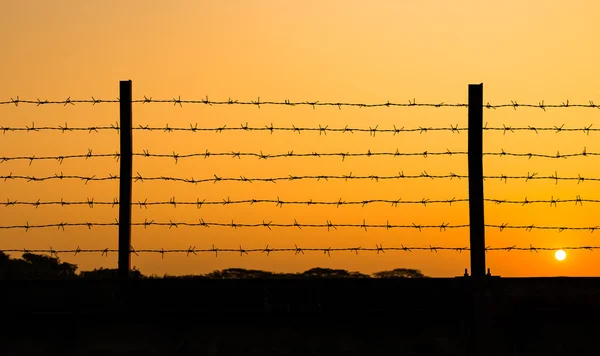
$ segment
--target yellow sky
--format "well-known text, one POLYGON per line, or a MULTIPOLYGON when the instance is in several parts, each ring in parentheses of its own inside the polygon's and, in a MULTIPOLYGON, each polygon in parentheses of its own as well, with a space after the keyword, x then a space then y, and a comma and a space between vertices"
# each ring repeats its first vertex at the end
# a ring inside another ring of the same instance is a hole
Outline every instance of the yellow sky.
MULTIPOLYGON (((595 1, 410 2, 400 1, 180 1, 172 2, 118 1, 2 2, 0 30, 4 35, 0 69, 0 102, 18 97, 23 100, 117 99, 120 80, 133 80, 133 99, 195 99, 255 101, 309 101, 363 103, 406 102, 415 99, 419 103, 467 103, 467 84, 484 83, 484 102, 546 104, 599 102, 597 87, 600 57, 594 44, 600 31, 593 21, 600 8, 595 1)), ((467 127, 466 108, 391 107, 387 108, 251 106, 155 103, 133 105, 133 125, 210 128, 247 126, 357 128, 467 127)), ((434 152, 467 151, 467 132, 388 133, 292 132, 274 131, 177 132, 173 133, 134 131, 134 152, 152 154, 238 152, 273 154, 298 153, 434 152)), ((467 247, 469 242, 468 229, 405 229, 315 228, 147 227, 132 227, 132 239, 135 249, 240 248, 314 248, 428 246, 467 247)), ((200 183, 146 182, 133 184, 133 201, 208 201, 266 199, 283 201, 440 200, 468 198, 467 180, 420 179, 379 181, 359 180, 200 183)), ((298 157, 270 158, 218 156, 179 159, 134 157, 134 174, 200 179, 213 177, 285 177, 291 175, 355 175, 440 174, 467 174, 466 155, 416 157, 298 157)), ((387 204, 325 206, 257 204, 133 208, 133 222, 158 221, 242 223, 325 224, 379 224, 410 225, 468 224, 468 203, 391 206, 387 204)), ((139 254, 131 262, 145 274, 190 274, 237 266, 292 273, 318 266, 370 273, 399 267, 416 268, 431 276, 460 276, 469 265, 469 254, 451 251, 380 252, 307 253, 296 257, 292 251, 266 254, 200 253, 196 256, 139 254)), ((0 157, 37 156, 114 153, 119 149, 118 135, 113 131, 88 132, 23 131, 0 134, 0 157)), ((0 105, 0 127, 49 126, 110 126, 119 120, 118 103, 83 104, 73 105, 0 105)), ((565 262, 554 261, 553 252, 487 252, 486 262, 496 276, 598 275, 597 251, 569 251, 565 262)), ((0 249, 100 249, 117 247, 117 227, 79 227, 0 230, 0 249)), ((581 208, 573 203, 518 205, 485 203, 486 224, 586 227, 598 225, 598 203, 586 202, 581 208)), ((484 152, 557 154, 600 151, 597 132, 484 132, 484 152)), ((119 195, 117 181, 83 183, 76 180, 38 182, 0 181, 0 200, 21 201, 111 201, 119 195)), ((485 198, 513 200, 582 199, 600 199, 597 182, 490 180, 485 182, 485 198)), ((506 108, 483 111, 489 127, 573 127, 598 126, 599 110, 584 108, 552 109, 506 108)), ((559 159, 485 156, 484 174, 522 176, 526 174, 599 177, 598 156, 559 159)), ((18 206, 0 207, 0 226, 114 221, 119 211, 109 206, 18 206)), ((112 157, 88 159, 47 160, 11 160, 0 164, 0 176, 106 175, 118 173, 119 165, 112 157)), ((503 230, 487 228, 486 246, 548 247, 598 245, 595 234, 588 231, 503 230)), ((116 268, 116 254, 95 254, 60 254, 62 260, 78 264, 81 271, 99 267, 116 268)))

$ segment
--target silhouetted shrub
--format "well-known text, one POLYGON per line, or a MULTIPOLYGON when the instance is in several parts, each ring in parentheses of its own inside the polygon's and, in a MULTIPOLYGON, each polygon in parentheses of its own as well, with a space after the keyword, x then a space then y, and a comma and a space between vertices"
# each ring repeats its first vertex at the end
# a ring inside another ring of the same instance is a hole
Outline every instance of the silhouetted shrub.
POLYGON ((274 276, 274 273, 260 270, 250 270, 239 268, 231 268, 218 271, 213 271, 205 276, 212 279, 237 279, 260 278, 269 278, 274 276))
POLYGON ((358 272, 349 272, 345 270, 341 269, 334 269, 324 268, 316 267, 318 268, 313 268, 306 271, 301 274, 302 277, 317 278, 369 278, 369 276, 358 272))
POLYGON ((420 270, 416 269, 397 268, 393 270, 387 271, 382 271, 374 273, 373 276, 376 278, 429 278, 423 274, 420 270))
POLYGON ((0 253, 0 279, 6 279, 15 280, 19 279, 34 280, 46 280, 69 279, 77 278, 76 272, 77 265, 64 262, 61 263, 59 258, 29 253, 24 253, 21 259, 12 259, 4 253, 0 253))
MULTIPOLYGON (((92 271, 84 271, 80 273, 80 278, 90 280, 110 280, 119 278, 118 269, 111 269, 99 268, 92 271)), ((141 272, 134 267, 130 272, 130 279, 143 279, 144 277, 141 272)))

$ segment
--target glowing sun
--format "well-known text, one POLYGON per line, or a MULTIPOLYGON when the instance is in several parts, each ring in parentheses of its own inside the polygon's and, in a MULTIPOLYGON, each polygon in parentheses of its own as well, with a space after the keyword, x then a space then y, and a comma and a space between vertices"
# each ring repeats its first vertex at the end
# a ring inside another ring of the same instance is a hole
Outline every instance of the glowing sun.
POLYGON ((558 250, 555 252, 555 256, 556 260, 561 261, 563 261, 566 257, 566 252, 563 250, 558 250))

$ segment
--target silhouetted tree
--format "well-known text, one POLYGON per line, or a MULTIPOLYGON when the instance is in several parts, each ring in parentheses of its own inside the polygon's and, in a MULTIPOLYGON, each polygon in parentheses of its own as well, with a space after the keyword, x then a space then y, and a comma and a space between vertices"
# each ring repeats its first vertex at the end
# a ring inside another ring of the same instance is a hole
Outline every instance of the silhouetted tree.
POLYGON ((156 275, 150 276, 148 276, 144 278, 151 279, 162 279, 160 278, 167 279, 208 279, 212 278, 205 275, 189 275, 173 276, 166 274, 162 277, 156 275))
POLYGON ((0 259, 0 278, 5 279, 65 279, 76 278, 77 265, 64 262, 61 263, 59 258, 29 253, 24 253, 21 259, 12 259, 7 255, 1 252, 0 259))
POLYGON ((274 273, 266 271, 258 270, 251 270, 240 268, 231 268, 218 271, 214 271, 206 275, 206 277, 214 279, 232 279, 262 278, 266 278, 273 277, 274 273))
POLYGON ((2 251, 0 251, 0 266, 5 265, 10 260, 10 256, 2 251))
POLYGON ((72 278, 76 276, 77 265, 64 262, 61 263, 59 258, 29 253, 24 253, 22 259, 31 265, 36 276, 42 278, 47 277, 51 278, 56 277, 72 278))
MULTIPOLYGON (((84 279, 96 280, 119 279, 118 269, 106 269, 101 267, 101 268, 90 271, 82 271, 79 276, 84 279)), ((130 279, 143 279, 144 277, 140 271, 134 267, 130 272, 130 279)))
POLYGON ((420 270, 416 269, 397 268, 393 270, 387 271, 382 271, 374 273, 373 276, 376 278, 428 278, 420 270))
POLYGON ((369 276, 358 272, 349 272, 345 270, 341 269, 334 269, 324 268, 316 267, 318 268, 313 268, 306 271, 300 275, 304 277, 317 278, 369 278, 369 276))
POLYGON ((10 260, 10 256, 0 251, 0 280, 4 279, 8 279, 8 271, 10 260))

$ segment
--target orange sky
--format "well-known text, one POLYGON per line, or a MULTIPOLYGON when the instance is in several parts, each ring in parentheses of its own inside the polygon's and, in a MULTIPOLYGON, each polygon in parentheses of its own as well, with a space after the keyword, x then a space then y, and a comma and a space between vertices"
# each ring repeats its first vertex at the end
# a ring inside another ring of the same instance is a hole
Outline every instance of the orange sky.
MULTIPOLYGON (((133 99, 182 99, 296 101, 375 103, 394 102, 467 103, 467 84, 484 83, 484 102, 546 104, 599 102, 597 87, 600 57, 594 45, 600 31, 592 22, 600 7, 595 1, 418 2, 383 1, 296 1, 183 1, 154 4, 142 1, 62 2, 21 1, 2 4, 0 30, 4 35, 0 69, 0 101, 21 100, 117 99, 120 80, 133 80, 133 99)), ((466 108, 391 107, 387 108, 249 106, 154 103, 133 105, 133 125, 184 127, 197 123, 199 128, 247 126, 357 128, 467 127, 466 108)), ((467 151, 467 132, 389 133, 344 133, 239 131, 166 133, 134 131, 134 152, 155 154, 220 152, 305 153, 427 152, 467 151)), ((135 249, 240 248, 316 248, 418 246, 467 247, 469 242, 468 229, 398 229, 314 228, 148 227, 132 227, 132 239, 135 249)), ((202 183, 146 182, 133 184, 133 201, 208 201, 266 199, 297 201, 333 201, 451 199, 468 198, 467 180, 418 179, 381 181, 355 180, 202 183)), ((235 177, 276 177, 294 175, 372 175, 468 173, 466 155, 417 157, 307 157, 271 158, 218 156, 179 159, 134 157, 134 174, 188 178, 235 177)), ((281 208, 270 203, 202 206, 153 206, 133 209, 133 222, 153 221, 272 223, 332 224, 379 224, 468 225, 468 203, 389 206, 384 204, 329 206, 285 205, 281 208)), ((232 267, 298 272, 317 266, 371 273, 400 267, 421 269, 427 276, 460 276, 469 264, 469 254, 450 251, 341 253, 308 252, 296 257, 292 251, 266 254, 200 253, 196 256, 139 254, 131 262, 145 274, 191 274, 232 267)), ((0 134, 0 157, 33 156, 114 153, 119 150, 118 134, 109 130, 98 133, 39 131, 0 134)), ((0 127, 49 126, 109 126, 120 120, 118 103, 95 104, 0 106, 0 127)), ((565 262, 554 261, 553 252, 487 252, 486 261, 493 274, 505 276, 598 276, 597 252, 569 251, 565 262)), ((0 249, 94 249, 117 248, 117 227, 80 227, 0 230, 0 249)), ((534 225, 582 227, 598 225, 597 203, 573 203, 517 205, 485 203, 486 224, 534 225)), ((484 132, 484 152, 558 153, 600 152, 598 132, 484 132)), ((84 182, 75 180, 34 182, 0 181, 0 200, 21 201, 111 201, 119 195, 117 181, 84 182)), ((487 180, 485 184, 485 198, 521 200, 575 199, 600 199, 598 182, 508 181, 487 180)), ((559 159, 485 156, 484 174, 522 176, 526 174, 600 177, 596 156, 559 159)), ((491 127, 597 126, 600 111, 587 108, 550 109, 504 108, 484 111, 484 120, 491 127)), ((18 206, 0 207, 0 226, 70 222, 113 222, 119 210, 108 206, 18 206)), ((117 161, 110 158, 47 160, 11 160, 0 164, 0 176, 107 175, 120 173, 117 161)), ((486 229, 486 246, 550 247, 596 245, 596 232, 486 229)), ((60 254, 61 259, 88 270, 98 267, 116 268, 116 254, 60 254)))

